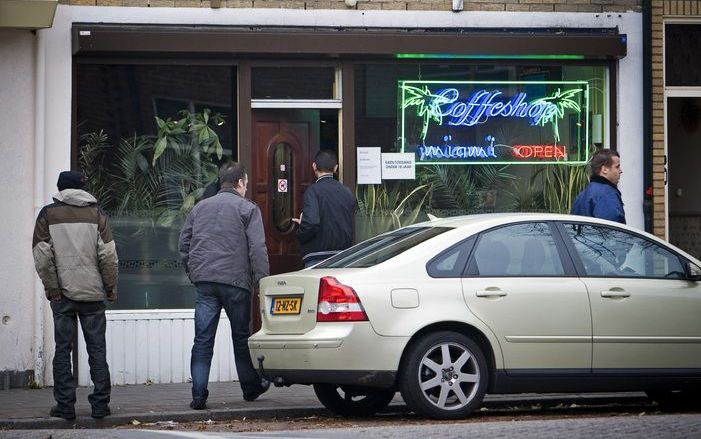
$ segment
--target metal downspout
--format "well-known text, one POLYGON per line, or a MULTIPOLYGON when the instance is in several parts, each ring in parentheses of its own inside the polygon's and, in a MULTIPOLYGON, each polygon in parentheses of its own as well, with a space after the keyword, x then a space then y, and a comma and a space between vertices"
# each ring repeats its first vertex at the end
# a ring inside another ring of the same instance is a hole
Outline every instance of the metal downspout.
MULTIPOLYGON (((652 233, 653 229, 653 209, 652 174, 653 170, 652 161, 653 136, 652 135, 652 80, 652 0, 643 0, 643 143, 643 175, 644 181, 643 192, 643 203, 644 223, 645 231, 652 233)), ((660 196, 663 194, 654 194, 660 196)))
MULTIPOLYGON (((45 150, 46 144, 45 134, 46 90, 45 84, 46 62, 45 58, 46 44, 45 32, 39 29, 36 33, 35 69, 34 86, 35 93, 34 98, 34 217, 36 218, 44 203, 45 150)), ((34 338, 33 342, 34 354, 34 379, 36 384, 43 386, 45 365, 44 360, 45 351, 44 340, 44 308, 45 304, 42 281, 35 275, 34 291, 35 304, 34 309, 34 338)))

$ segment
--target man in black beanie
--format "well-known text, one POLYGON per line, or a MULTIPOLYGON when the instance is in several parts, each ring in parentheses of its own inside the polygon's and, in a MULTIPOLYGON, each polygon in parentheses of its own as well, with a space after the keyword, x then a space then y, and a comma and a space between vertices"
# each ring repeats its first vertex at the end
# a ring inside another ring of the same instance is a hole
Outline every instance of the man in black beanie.
POLYGON ((105 300, 114 301, 117 297, 118 258, 108 219, 93 196, 84 190, 86 179, 82 173, 75 171, 65 171, 60 173, 57 183, 59 193, 53 197, 54 203, 45 206, 38 215, 33 236, 33 253, 36 270, 44 285, 46 297, 50 302, 54 320, 55 352, 53 361, 54 397, 57 403, 50 411, 51 416, 71 419, 75 419, 76 386, 72 371, 71 353, 79 319, 83 332, 89 357, 90 373, 94 386, 94 392, 88 396, 94 418, 102 418, 110 414, 109 406, 111 387, 109 370, 106 358, 106 336, 105 300))
POLYGON ((57 184, 58 190, 62 191, 65 189, 81 189, 81 190, 85 188, 86 180, 85 176, 81 172, 75 171, 64 171, 59 174, 57 184))

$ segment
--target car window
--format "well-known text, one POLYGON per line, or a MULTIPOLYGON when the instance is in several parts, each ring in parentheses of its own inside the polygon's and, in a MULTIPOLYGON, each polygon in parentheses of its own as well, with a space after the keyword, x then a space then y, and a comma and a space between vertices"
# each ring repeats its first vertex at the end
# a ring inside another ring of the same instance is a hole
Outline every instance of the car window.
POLYGON ((565 225, 566 232, 572 240, 583 265, 586 276, 664 278, 686 278, 685 270, 679 257, 659 244, 632 233, 604 226, 598 226, 571 223, 565 225))
POLYGON ((476 246, 468 268, 468 275, 491 276, 564 276, 564 269, 558 253, 555 240, 547 223, 523 223, 499 228, 483 233, 476 246))
POLYGON ((436 278, 457 278, 462 276, 469 254, 477 238, 469 238, 444 251, 427 263, 427 271, 430 276, 436 278))
POLYGON ((392 258, 417 245, 447 231, 453 229, 448 227, 406 227, 367 240, 324 261, 312 268, 355 268, 370 267, 392 258))

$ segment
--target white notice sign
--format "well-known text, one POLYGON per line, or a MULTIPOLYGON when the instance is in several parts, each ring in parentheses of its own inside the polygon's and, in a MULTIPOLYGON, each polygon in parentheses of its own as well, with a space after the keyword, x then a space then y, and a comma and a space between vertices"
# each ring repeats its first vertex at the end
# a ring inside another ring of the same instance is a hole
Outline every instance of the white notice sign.
POLYGON ((359 147, 356 149, 357 159, 357 184, 381 184, 382 175, 381 170, 381 148, 377 147, 359 147))
POLYGON ((411 180, 415 179, 415 153, 383 153, 381 158, 382 164, 382 179, 390 179, 411 180))

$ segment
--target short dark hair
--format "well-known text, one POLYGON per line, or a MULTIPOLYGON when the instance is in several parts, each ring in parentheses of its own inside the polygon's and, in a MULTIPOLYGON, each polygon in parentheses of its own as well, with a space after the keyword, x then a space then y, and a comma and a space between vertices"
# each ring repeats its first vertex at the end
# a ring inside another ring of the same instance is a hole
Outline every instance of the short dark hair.
POLYGON ((219 176, 219 181, 222 186, 227 183, 232 184, 236 186, 239 180, 245 180, 246 176, 246 170, 244 166, 234 161, 230 161, 223 164, 220 169, 219 176))
POLYGON ((613 157, 620 157, 619 153, 615 151, 610 149, 604 148, 596 151, 593 155, 590 161, 591 171, 591 176, 597 176, 600 174, 601 168, 605 166, 610 168, 613 164, 613 157))
POLYGON ((336 153, 330 150, 326 149, 321 149, 315 156, 314 162, 316 165, 318 171, 327 172, 334 172, 334 169, 338 164, 336 153))

